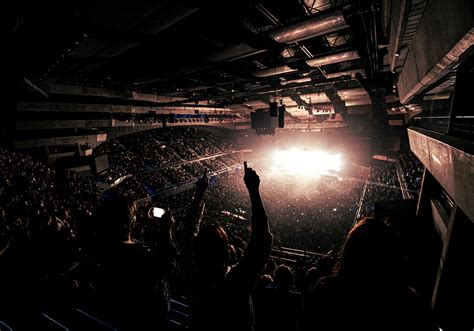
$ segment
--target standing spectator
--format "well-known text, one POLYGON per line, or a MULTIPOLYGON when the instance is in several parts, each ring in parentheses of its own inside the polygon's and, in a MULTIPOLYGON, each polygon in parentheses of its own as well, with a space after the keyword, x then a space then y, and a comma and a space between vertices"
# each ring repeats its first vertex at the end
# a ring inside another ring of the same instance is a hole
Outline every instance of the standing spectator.
MULTIPOLYGON (((251 237, 241 259, 233 266, 228 266, 229 252, 229 242, 226 231, 220 226, 207 226, 193 233, 195 237, 193 250, 194 254, 194 263, 192 285, 192 325, 195 330, 232 330, 245 331, 254 329, 254 321, 251 294, 258 279, 263 271, 271 250, 272 237, 269 230, 266 213, 259 192, 260 179, 254 170, 247 167, 248 163, 244 162, 245 175, 244 180, 249 193, 252 207, 252 230, 251 237)), ((195 231, 200 220, 199 216, 187 224, 187 230, 195 231)), ((195 199, 193 203, 195 209, 199 201, 195 199)), ((199 182, 197 193, 202 195, 199 182)), ((207 181, 207 176, 202 178, 207 181)))
POLYGON ((303 297, 300 292, 293 291, 292 286, 293 288, 294 277, 293 272, 287 265, 279 265, 275 272, 275 277, 273 286, 267 287, 265 291, 265 327, 261 329, 263 330, 299 331, 298 321, 303 310, 303 297))
POLYGON ((172 218, 169 214, 162 223, 166 227, 160 230, 162 235, 157 236, 158 240, 150 248, 139 242, 131 240, 131 233, 134 225, 136 214, 135 205, 122 200, 105 202, 98 210, 98 239, 96 256, 97 260, 97 274, 96 281, 98 309, 107 321, 121 330, 137 330, 162 329, 166 328, 169 305, 168 294, 166 288, 166 277, 175 271, 176 261, 178 254, 171 235, 172 218))
POLYGON ((348 234, 341 257, 339 268, 334 276, 322 279, 315 288, 312 294, 311 312, 307 312, 305 316, 312 316, 312 321, 306 324, 317 330, 433 330, 428 315, 429 310, 428 305, 424 306, 419 296, 410 288, 404 285, 401 273, 402 266, 395 237, 390 228, 379 219, 369 218, 359 222, 348 234))

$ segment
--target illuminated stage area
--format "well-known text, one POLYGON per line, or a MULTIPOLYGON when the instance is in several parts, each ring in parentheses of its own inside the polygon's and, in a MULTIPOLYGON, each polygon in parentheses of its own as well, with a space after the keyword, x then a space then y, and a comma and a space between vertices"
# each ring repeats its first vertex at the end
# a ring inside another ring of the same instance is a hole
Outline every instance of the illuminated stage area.
POLYGON ((316 177, 323 175, 337 175, 341 169, 342 165, 342 159, 340 154, 333 154, 320 150, 307 150, 295 148, 287 150, 278 150, 273 152, 273 161, 272 170, 275 172, 286 175, 297 176, 305 176, 305 178, 316 177))

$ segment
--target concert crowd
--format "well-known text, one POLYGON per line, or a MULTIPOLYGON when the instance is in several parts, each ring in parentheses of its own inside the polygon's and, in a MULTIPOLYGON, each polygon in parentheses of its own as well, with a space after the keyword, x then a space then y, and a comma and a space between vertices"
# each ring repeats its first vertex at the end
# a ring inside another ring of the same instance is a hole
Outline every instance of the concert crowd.
MULTIPOLYGON (((252 162, 229 141, 209 131, 186 128, 168 128, 130 135, 104 143, 94 150, 95 156, 107 155, 111 167, 95 177, 84 177, 70 171, 56 169, 24 154, 0 149, 1 176, 0 181, 0 322, 14 329, 49 329, 55 322, 72 329, 98 329, 105 326, 121 330, 333 330, 349 329, 382 330, 432 330, 428 301, 407 285, 405 277, 401 275, 401 253, 397 248, 397 239, 388 225, 372 216, 374 201, 401 199, 400 187, 392 165, 372 168, 368 179, 327 176, 309 180, 275 175, 260 161, 252 162), (98 187, 99 182, 113 183, 121 177, 127 177, 101 193, 98 187), (166 212, 160 217, 154 216, 153 207, 163 208, 166 212)), ((411 191, 419 188, 420 166, 406 154, 399 161, 407 175, 411 191)))

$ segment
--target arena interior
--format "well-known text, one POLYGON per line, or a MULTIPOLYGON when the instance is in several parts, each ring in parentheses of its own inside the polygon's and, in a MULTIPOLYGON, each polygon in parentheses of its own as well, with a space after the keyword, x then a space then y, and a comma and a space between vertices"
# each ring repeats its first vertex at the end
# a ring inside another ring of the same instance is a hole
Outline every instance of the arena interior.
POLYGON ((4 53, 5 107, 0 114, 0 330, 228 330, 243 331, 406 330, 474 331, 474 115, 471 102, 474 91, 474 4, 469 0, 249 0, 225 2, 214 0, 119 0, 17 1, 8 5, 4 53))

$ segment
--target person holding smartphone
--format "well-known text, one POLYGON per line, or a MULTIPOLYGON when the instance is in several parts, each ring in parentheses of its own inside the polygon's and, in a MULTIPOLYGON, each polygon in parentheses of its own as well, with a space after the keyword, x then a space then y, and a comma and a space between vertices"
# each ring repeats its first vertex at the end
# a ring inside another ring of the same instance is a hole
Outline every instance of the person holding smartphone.
POLYGON ((166 212, 167 211, 163 208, 157 207, 152 207, 150 211, 151 211, 151 215, 156 218, 161 218, 166 212))
POLYGON ((98 314, 115 327, 121 330, 136 330, 163 329, 167 326, 169 309, 168 284, 168 277, 178 271, 177 262, 179 254, 172 235, 173 219, 171 213, 165 212, 159 221, 152 239, 145 243, 134 240, 131 234, 136 216, 136 204, 118 199, 105 202, 100 206, 97 215, 98 230, 97 228, 98 240, 97 249, 94 253, 97 263, 96 278, 94 284, 96 295, 95 301, 98 314))
POLYGON ((174 217, 171 211, 161 207, 150 207, 145 218, 145 222, 142 224, 142 228, 140 231, 140 235, 146 245, 151 246, 155 246, 157 243, 170 240, 174 243, 173 228, 175 221, 174 217))

